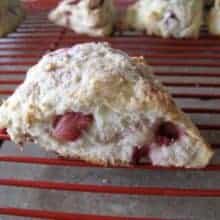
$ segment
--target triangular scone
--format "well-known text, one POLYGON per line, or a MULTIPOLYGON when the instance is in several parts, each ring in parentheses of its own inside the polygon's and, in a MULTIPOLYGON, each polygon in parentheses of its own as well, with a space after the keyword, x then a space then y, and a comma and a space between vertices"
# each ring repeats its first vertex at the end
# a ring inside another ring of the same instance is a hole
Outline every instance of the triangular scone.
POLYGON ((220 35, 220 0, 215 0, 215 5, 214 3, 213 9, 212 7, 208 15, 208 27, 209 33, 213 34, 214 35, 220 35))
POLYGON ((161 36, 165 38, 170 37, 180 38, 193 37, 198 37, 203 18, 203 0, 139 0, 128 8, 123 22, 125 28, 146 31, 146 34, 153 35, 161 36))
POLYGON ((23 20, 24 16, 24 12, 22 8, 19 0, 0 0, 0 37, 1 37, 10 32, 14 30, 20 23, 23 20))
POLYGON ((12 140, 20 144, 31 140, 50 151, 54 151, 63 156, 76 158, 100 164, 123 165, 138 163, 149 159, 154 165, 186 167, 205 167, 214 153, 200 135, 198 130, 191 121, 175 104, 171 97, 163 87, 155 78, 143 58, 132 58, 120 50, 113 49, 106 43, 88 43, 77 45, 71 48, 62 49, 45 55, 39 63, 30 69, 24 82, 9 99, 4 102, 0 108, 0 127, 6 128, 12 140))
POLYGON ((101 36, 110 35, 113 31, 114 26, 115 22, 115 9, 112 0, 63 0, 49 15, 49 19, 56 24, 62 26, 66 27, 71 29, 77 33, 86 34, 92 36, 101 36))

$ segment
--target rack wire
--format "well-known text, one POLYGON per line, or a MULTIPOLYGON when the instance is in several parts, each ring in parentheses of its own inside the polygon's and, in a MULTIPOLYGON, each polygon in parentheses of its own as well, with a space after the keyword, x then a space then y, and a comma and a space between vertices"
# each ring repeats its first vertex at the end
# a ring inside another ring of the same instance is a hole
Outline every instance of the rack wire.
MULTIPOLYGON (((140 33, 133 34, 117 32, 114 37, 96 38, 91 38, 86 36, 76 35, 72 32, 63 28, 58 27, 50 23, 47 19, 48 8, 51 8, 58 1, 43 1, 39 4, 25 4, 29 12, 26 19, 15 32, 0 40, 0 98, 4 98, 11 94, 15 88, 23 81, 27 69, 38 61, 41 56, 49 51, 63 47, 67 47, 79 43, 90 41, 107 41, 114 47, 125 51, 132 56, 144 56, 155 69, 155 73, 169 89, 177 102, 187 114, 191 116, 204 135, 216 150, 218 156, 220 144, 219 136, 220 132, 220 61, 220 39, 217 37, 209 36, 204 28, 202 31, 201 38, 197 40, 189 39, 182 40, 170 39, 164 39, 144 36, 140 33)), ((59 181, 36 179, 29 179, 13 177, 8 178, 1 175, 0 181, 0 185, 9 187, 38 189, 75 192, 88 192, 97 194, 102 193, 121 195, 148 196, 158 197, 199 198, 220 198, 220 189, 217 182, 214 188, 205 187, 201 188, 197 186, 188 188, 176 187, 136 186, 132 186, 101 184, 85 184, 59 181)), ((32 209, 3 206, 0 206, 0 215, 35 218, 64 220, 63 219, 97 220, 101 219, 114 220, 168 220, 165 215, 158 218, 148 217, 125 217, 93 214, 93 215, 58 211, 54 211, 39 209, 32 209)), ((47 166, 91 168, 102 169, 101 167, 77 160, 68 160, 63 158, 27 155, 16 155, 16 153, 8 154, 0 154, 0 164, 24 164, 30 166, 47 166)), ((188 171, 177 168, 167 168, 155 167, 149 164, 139 166, 121 167, 114 167, 114 169, 147 171, 160 172, 182 172, 186 173, 191 172, 202 172, 204 178, 214 171, 219 175, 220 167, 220 161, 216 155, 211 165, 201 171, 193 170, 188 171)), ((0 132, 0 140, 9 140, 9 137, 4 132, 0 132)), ((118 0, 119 6, 124 7, 128 2, 118 0)), ((175 216, 175 220, 181 219, 175 216)))

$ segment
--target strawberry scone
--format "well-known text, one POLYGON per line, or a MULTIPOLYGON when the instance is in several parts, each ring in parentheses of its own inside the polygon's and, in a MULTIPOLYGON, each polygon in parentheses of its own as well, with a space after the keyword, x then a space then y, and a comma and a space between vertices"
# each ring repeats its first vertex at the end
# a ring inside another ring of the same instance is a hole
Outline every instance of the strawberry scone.
POLYGON ((49 19, 56 24, 64 27, 69 28, 77 33, 82 34, 86 34, 92 36, 103 36, 110 35, 113 31, 115 23, 116 17, 116 11, 112 0, 65 0, 60 2, 56 8, 49 14, 49 19))
POLYGON ((214 152, 201 136, 198 130, 191 121, 176 105, 166 90, 154 76, 150 68, 145 62, 143 58, 134 58, 119 50, 111 48, 107 43, 85 43, 69 48, 61 49, 46 55, 34 66, 28 71, 27 76, 23 84, 16 90, 14 94, 5 101, 0 108, 0 128, 5 128, 13 141, 18 144, 23 144, 32 140, 47 150, 57 152, 60 156, 76 158, 103 165, 122 165, 137 164, 142 162, 149 161, 154 165, 193 168, 200 168, 206 166, 214 152))

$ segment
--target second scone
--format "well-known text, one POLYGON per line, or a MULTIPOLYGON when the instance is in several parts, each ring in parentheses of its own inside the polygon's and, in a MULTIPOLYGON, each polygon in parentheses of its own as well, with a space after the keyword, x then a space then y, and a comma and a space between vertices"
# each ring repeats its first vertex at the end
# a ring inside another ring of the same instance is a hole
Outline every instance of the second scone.
POLYGON ((208 22, 208 27, 209 33, 213 34, 214 35, 220 35, 220 0, 215 0, 215 4, 214 5, 211 9, 208 15, 208 19, 207 24, 208 22))
POLYGON ((115 9, 112 0, 63 0, 49 15, 49 19, 56 24, 62 26, 69 28, 76 32, 76 33, 85 34, 92 36, 103 36, 110 35, 113 31, 115 20, 115 9))
POLYGON ((165 38, 172 37, 178 38, 195 37, 199 37, 200 27, 202 23, 203 13, 203 0, 140 0, 128 8, 124 21, 125 27, 129 29, 142 30, 146 31, 147 34, 161 36, 165 38))

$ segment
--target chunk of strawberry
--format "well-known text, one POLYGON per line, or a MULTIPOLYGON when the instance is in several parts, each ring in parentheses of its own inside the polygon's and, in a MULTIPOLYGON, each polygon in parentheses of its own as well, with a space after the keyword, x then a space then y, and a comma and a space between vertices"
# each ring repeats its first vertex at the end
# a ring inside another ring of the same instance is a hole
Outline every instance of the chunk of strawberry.
POLYGON ((165 25, 166 25, 168 30, 172 30, 179 25, 180 22, 176 14, 174 13, 176 12, 170 11, 166 13, 164 18, 165 20, 165 25))
POLYGON ((156 141, 160 146, 164 145, 167 146, 173 143, 178 140, 180 136, 180 132, 178 127, 174 123, 167 121, 166 122, 162 122, 158 127, 156 131, 156 141))
POLYGON ((0 134, 7 134, 7 129, 6 128, 2 128, 1 130, 0 128, 0 134))
POLYGON ((147 144, 146 146, 140 147, 135 147, 132 155, 132 163, 135 164, 139 164, 141 163, 141 159, 147 159, 147 158, 149 154, 149 147, 147 144))
POLYGON ((61 116, 61 115, 56 116, 53 122, 53 130, 52 135, 57 139, 60 141, 74 141, 78 139, 82 134, 83 131, 88 129, 91 124, 93 120, 93 119, 92 115, 85 115, 79 112, 68 112, 61 116))

